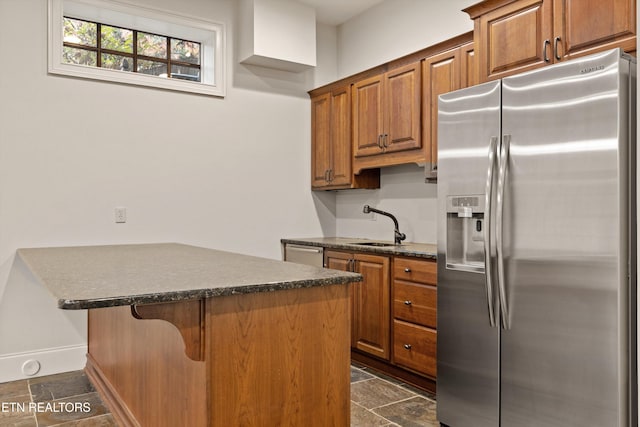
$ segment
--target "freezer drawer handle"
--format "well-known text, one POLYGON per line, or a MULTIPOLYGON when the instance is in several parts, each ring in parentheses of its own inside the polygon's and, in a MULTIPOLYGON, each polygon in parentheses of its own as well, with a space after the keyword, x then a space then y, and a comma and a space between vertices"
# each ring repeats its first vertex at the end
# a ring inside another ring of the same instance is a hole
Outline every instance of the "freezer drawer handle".
POLYGON ((493 185, 495 169, 497 158, 498 137, 494 136, 490 138, 489 151, 489 166, 487 172, 487 178, 485 194, 485 210, 484 243, 485 281, 490 325, 492 328, 496 326, 493 290, 494 289, 493 278, 493 271, 491 254, 491 202, 493 198, 493 185))
POLYGON ((498 278, 498 288, 502 321, 502 328, 509 329, 507 300, 506 297, 504 259, 503 230, 504 199, 509 158, 509 148, 511 140, 511 135, 505 134, 502 141, 499 167, 498 186, 497 191, 496 234, 498 278))

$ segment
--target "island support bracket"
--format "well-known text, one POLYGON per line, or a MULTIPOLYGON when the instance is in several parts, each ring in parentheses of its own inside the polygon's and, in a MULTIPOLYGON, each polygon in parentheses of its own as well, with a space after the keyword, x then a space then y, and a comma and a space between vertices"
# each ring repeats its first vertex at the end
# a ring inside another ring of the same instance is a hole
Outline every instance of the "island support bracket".
POLYGON ((204 361, 205 347, 205 340, 204 336, 205 332, 205 311, 204 300, 189 300, 185 301, 151 304, 131 305, 131 313, 134 318, 142 320, 149 320, 154 319, 167 321, 177 328, 183 339, 185 346, 185 353, 192 361, 204 361))

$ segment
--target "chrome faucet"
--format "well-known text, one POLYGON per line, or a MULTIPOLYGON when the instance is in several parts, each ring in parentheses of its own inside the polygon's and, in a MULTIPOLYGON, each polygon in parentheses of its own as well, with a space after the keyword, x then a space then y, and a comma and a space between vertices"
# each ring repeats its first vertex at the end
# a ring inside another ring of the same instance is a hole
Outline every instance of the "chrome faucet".
POLYGON ((363 213, 367 214, 371 212, 377 213, 388 217, 392 219, 394 223, 395 227, 394 232, 394 242, 399 245, 402 241, 406 239, 406 234, 399 232, 399 224, 395 216, 387 212, 372 208, 368 205, 364 205, 363 209, 363 213))

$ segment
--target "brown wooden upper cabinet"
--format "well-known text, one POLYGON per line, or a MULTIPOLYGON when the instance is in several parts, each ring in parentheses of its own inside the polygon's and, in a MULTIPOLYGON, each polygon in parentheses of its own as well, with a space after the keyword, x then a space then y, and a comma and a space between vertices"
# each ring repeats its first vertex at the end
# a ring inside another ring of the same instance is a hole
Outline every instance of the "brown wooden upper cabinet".
POLYGON ((459 47, 428 57, 422 62, 423 72, 423 137, 426 147, 426 177, 432 179, 437 178, 437 132, 438 96, 445 93, 475 84, 476 71, 474 65, 473 43, 469 43, 459 47))
POLYGON ((556 62, 617 47, 623 48, 626 52, 636 53, 636 0, 487 0, 464 9, 475 22, 474 31, 475 48, 478 64, 478 77, 480 82, 496 79, 556 62))
POLYGON ((422 145, 420 132, 421 108, 421 71, 419 61, 411 64, 388 71, 383 74, 367 78, 354 83, 352 90, 353 102, 353 132, 354 154, 356 159, 369 156, 379 156, 409 150, 421 149, 422 145))
POLYGON ((475 63, 473 34, 468 32, 427 48, 310 91, 311 102, 312 154, 312 190, 332 190, 356 188, 380 188, 380 168, 411 163, 424 165, 427 160, 435 167, 437 146, 436 139, 437 97, 444 92, 476 84, 478 74, 475 63))
POLYGON ((351 97, 350 84, 311 98, 312 128, 312 189, 374 188, 379 188, 379 171, 369 171, 356 177, 352 174, 351 119, 351 97))

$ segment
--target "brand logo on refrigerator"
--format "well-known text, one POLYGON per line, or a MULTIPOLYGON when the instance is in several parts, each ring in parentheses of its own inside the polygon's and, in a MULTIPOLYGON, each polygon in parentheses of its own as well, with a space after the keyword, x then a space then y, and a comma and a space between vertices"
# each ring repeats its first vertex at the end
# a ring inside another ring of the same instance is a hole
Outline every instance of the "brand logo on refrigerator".
POLYGON ((598 66, 593 66, 582 69, 581 69, 580 73, 583 74, 590 73, 596 71, 602 70, 606 67, 603 65, 596 65, 598 66))

